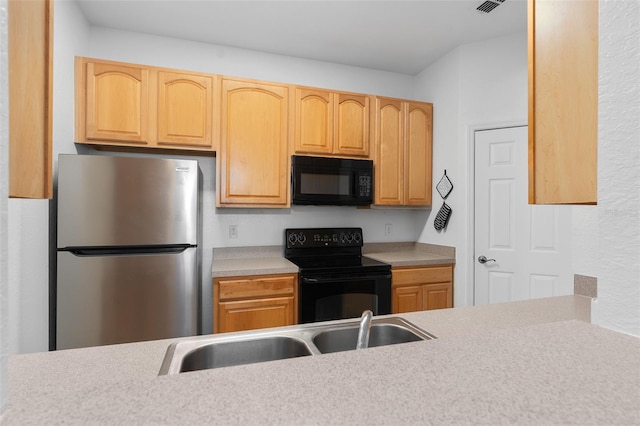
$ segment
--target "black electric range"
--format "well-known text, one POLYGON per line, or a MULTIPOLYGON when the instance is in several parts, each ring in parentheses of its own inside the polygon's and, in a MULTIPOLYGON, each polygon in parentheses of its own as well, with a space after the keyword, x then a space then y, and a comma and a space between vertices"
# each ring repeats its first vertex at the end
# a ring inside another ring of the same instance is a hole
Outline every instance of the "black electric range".
POLYGON ((297 228, 285 230, 285 258, 299 267, 299 322, 304 323, 346 318, 359 317, 365 309, 373 310, 374 315, 391 314, 391 265, 362 256, 363 237, 362 228, 297 228))

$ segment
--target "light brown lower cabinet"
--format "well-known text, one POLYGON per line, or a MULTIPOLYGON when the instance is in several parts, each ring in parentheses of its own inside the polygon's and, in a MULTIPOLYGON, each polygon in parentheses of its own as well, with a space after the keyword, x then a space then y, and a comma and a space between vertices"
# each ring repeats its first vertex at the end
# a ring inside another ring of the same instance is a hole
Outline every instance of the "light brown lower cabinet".
POLYGON ((453 307, 453 265, 444 266, 397 268, 392 269, 392 313, 399 313, 448 308, 453 307))
POLYGON ((269 275, 215 278, 213 282, 213 333, 220 333, 292 325, 297 323, 297 274, 282 274, 278 275, 269 275))

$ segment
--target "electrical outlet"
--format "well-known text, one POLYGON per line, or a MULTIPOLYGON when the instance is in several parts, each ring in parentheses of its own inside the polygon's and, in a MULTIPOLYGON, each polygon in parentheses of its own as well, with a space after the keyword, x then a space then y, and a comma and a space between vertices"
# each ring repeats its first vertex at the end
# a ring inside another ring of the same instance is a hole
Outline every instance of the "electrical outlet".
POLYGON ((238 236, 238 225, 229 225, 229 238, 237 238, 238 236))
POLYGON ((385 224, 385 236, 387 236, 391 235, 392 229, 392 225, 390 224, 385 224))

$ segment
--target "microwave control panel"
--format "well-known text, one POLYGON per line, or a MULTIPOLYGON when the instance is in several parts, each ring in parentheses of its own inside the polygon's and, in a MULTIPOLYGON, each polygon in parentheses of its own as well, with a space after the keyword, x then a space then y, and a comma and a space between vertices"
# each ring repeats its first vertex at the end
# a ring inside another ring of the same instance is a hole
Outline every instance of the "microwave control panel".
POLYGON ((370 175, 360 175, 359 178, 359 192, 358 196, 361 197, 366 197, 371 196, 372 192, 372 176, 370 175))

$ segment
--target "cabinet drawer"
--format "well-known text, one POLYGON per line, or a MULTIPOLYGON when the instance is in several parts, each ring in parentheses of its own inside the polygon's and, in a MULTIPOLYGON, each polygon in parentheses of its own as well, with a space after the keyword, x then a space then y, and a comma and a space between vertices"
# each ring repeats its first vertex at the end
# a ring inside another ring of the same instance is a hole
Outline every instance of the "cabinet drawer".
POLYGON ((444 266, 440 267, 411 268, 403 269, 396 269, 392 270, 392 280, 393 286, 407 285, 412 284, 439 283, 452 281, 453 277, 453 271, 451 266, 444 266))
POLYGON ((271 296, 294 294, 295 275, 287 275, 285 276, 276 276, 260 278, 242 279, 244 278, 222 279, 218 279, 219 291, 219 300, 224 300, 266 296, 273 297, 271 296))
POLYGON ((219 317, 218 332, 231 332, 291 325, 295 323, 294 316, 294 303, 293 296, 285 297, 233 301, 220 303, 219 308, 219 317))

